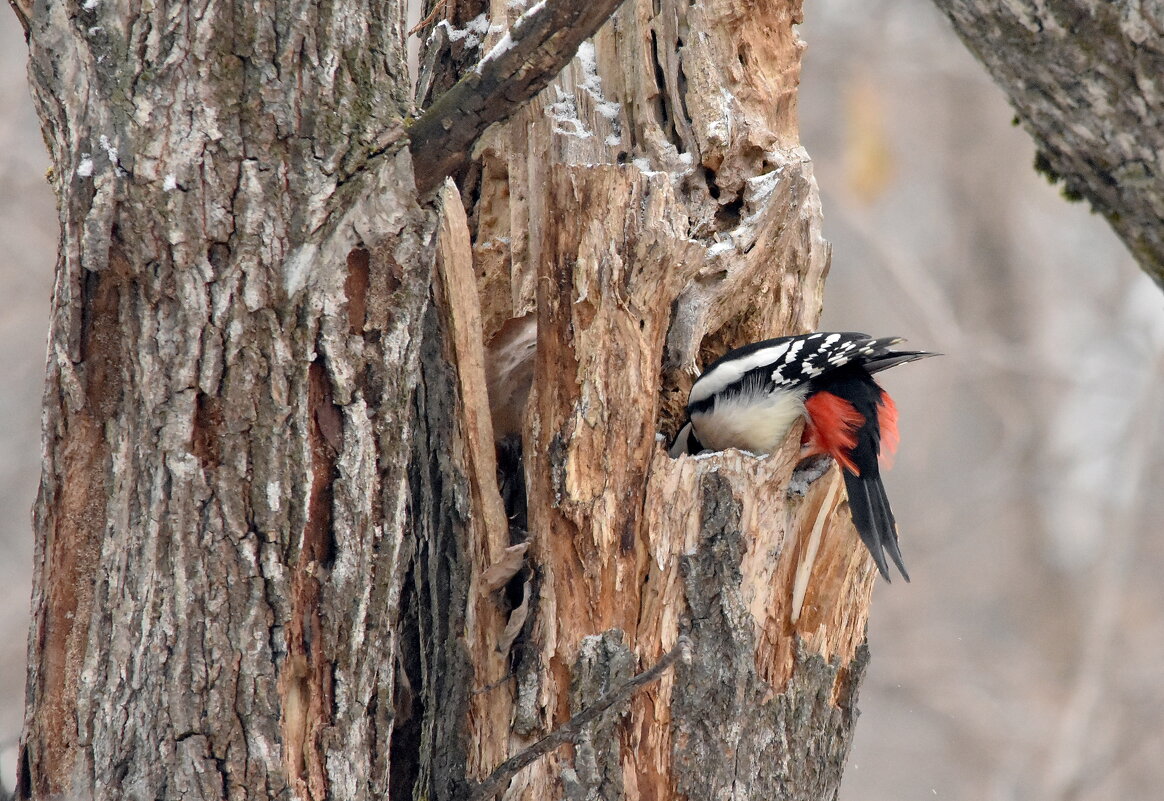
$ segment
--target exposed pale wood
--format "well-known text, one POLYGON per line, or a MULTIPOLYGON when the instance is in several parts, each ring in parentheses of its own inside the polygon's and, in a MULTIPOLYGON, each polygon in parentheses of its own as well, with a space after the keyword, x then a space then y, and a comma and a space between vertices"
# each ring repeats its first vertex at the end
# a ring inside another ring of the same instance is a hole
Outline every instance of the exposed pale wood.
POLYGON ((1038 152, 1035 166, 1054 180, 1061 180, 1066 195, 1085 199, 1106 218, 1145 271, 1164 288, 1164 190, 1164 4, 1158 1, 1113 3, 1102 0, 1069 0, 1052 3, 1016 3, 1005 0, 934 0, 949 17, 960 37, 1006 92, 1022 125, 1034 139, 1038 152))
MULTIPOLYGON (((486 376, 495 438, 499 441, 508 437, 520 437, 523 427, 523 419, 531 383, 537 336, 535 315, 529 314, 520 317, 509 318, 489 341, 486 376)), ((508 307, 508 297, 504 302, 496 305, 508 307)))
POLYGON ((479 190, 471 214, 486 337, 535 309, 538 343, 524 441, 529 496, 530 564, 539 579, 527 651, 518 666, 512 754, 555 727, 633 664, 651 665, 685 633, 694 642, 694 663, 637 697, 625 718, 608 721, 573 751, 550 754, 513 778, 506 799, 625 797, 823 798, 835 796, 855 714, 854 701, 864 666, 864 629, 875 573, 840 504, 821 509, 830 480, 814 482, 804 498, 787 495, 797 447, 763 460, 732 453, 701 459, 668 459, 657 434, 672 431, 695 364, 741 341, 814 327, 828 261, 811 163, 796 142, 795 91, 801 46, 793 29, 799 10, 779 2, 758 5, 631 2, 555 82, 507 125, 493 128, 481 141, 479 190), (791 623, 793 581, 816 520, 823 530, 798 620, 791 623), (608 643, 602 660, 585 655, 594 637, 608 643))
POLYGON ((449 182, 438 192, 442 218, 438 227, 436 300, 442 311, 443 325, 451 347, 450 362, 457 378, 457 401, 455 413, 464 455, 455 460, 464 467, 471 490, 467 529, 469 575, 465 631, 474 682, 470 708, 470 724, 476 734, 470 743, 468 774, 476 779, 504 759, 511 716, 508 687, 502 680, 508 675, 507 648, 498 647, 505 637, 506 622, 497 599, 484 577, 493 566, 504 559, 510 545, 509 528, 497 483, 494 441, 485 376, 482 327, 467 219, 456 188, 449 182))
POLYGON ((490 565, 483 574, 481 578, 484 591, 491 592, 498 590, 517 574, 524 564, 525 554, 528 549, 529 543, 523 542, 507 547, 501 559, 490 565))

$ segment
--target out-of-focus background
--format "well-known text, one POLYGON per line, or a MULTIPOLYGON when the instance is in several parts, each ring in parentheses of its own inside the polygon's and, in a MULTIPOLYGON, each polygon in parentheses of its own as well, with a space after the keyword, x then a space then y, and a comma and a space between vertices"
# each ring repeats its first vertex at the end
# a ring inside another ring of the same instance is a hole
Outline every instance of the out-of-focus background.
MULTIPOLYGON (((1069 204, 1031 168, 1035 152, 998 90, 926 0, 813 0, 801 32, 808 44, 801 95, 802 139, 814 160, 834 255, 822 327, 909 336, 911 344, 947 355, 892 371, 884 377, 901 410, 903 445, 888 483, 914 583, 878 584, 869 628, 873 660, 859 702, 862 710, 841 801, 932 799, 1059 801, 1159 799, 1164 769, 1164 491, 1164 294, 1143 277, 1104 222, 1079 204, 1069 204)), ((29 511, 38 479, 40 398, 49 297, 56 244, 56 215, 44 173, 48 165, 25 82, 26 47, 12 13, 0 15, 0 333, 0 605, 0 777, 12 787, 13 752, 21 721, 32 543, 29 511)))
POLYGON ((926 0, 816 0, 805 4, 806 53, 800 98, 803 143, 812 157, 823 199, 825 235, 835 246, 822 326, 908 336, 911 345, 947 354, 882 374, 901 411, 902 444, 895 468, 886 478, 913 583, 878 584, 869 629, 872 662, 860 699, 861 714, 841 801, 960 799, 967 801, 1138 801, 1164 797, 1164 449, 1164 294, 1143 275, 1102 219, 1067 201, 1032 169, 1034 149, 999 90, 953 34, 947 20, 926 0))
POLYGON ((49 305, 57 245, 57 218, 52 191, 45 177, 49 164, 26 80, 27 48, 16 16, 6 7, 0 9, 0 578, 0 780, 7 791, 14 787, 16 751, 22 720, 33 545, 31 525, 31 509, 39 479, 40 445, 40 405, 44 374, 49 305))

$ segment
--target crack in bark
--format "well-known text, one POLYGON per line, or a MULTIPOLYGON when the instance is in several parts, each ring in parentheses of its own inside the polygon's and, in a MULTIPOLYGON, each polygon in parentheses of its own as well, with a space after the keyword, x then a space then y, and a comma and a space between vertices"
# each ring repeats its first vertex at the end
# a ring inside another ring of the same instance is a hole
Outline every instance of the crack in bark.
POLYGON ((320 734, 331 723, 333 698, 332 664, 323 640, 322 589, 319 579, 320 569, 331 561, 334 549, 332 526, 332 484, 336 476, 336 456, 342 448, 342 414, 333 402, 331 386, 321 359, 317 359, 308 369, 308 438, 311 454, 311 484, 301 546, 291 585, 292 610, 287 631, 289 655, 279 681, 283 713, 281 722, 286 750, 285 757, 288 774, 302 796, 312 801, 322 801, 328 797, 328 774, 320 734))
POLYGON ((110 449, 105 436, 105 425, 114 414, 124 389, 123 361, 125 356, 120 326, 124 276, 128 273, 127 258, 116 243, 109 248, 109 268, 101 273, 85 272, 81 284, 81 329, 78 371, 83 383, 84 406, 68 415, 63 424, 69 438, 57 466, 59 477, 51 484, 42 481, 37 509, 46 509, 47 520, 37 524, 52 531, 44 550, 44 569, 52 578, 47 584, 45 621, 36 635, 43 650, 43 714, 39 725, 30 727, 22 746, 22 762, 29 766, 31 751, 38 771, 25 773, 20 782, 36 789, 36 795, 49 796, 71 791, 81 766, 75 752, 86 745, 78 739, 77 685, 88 646, 90 619, 99 549, 108 521, 106 505, 110 449), (44 495, 51 492, 54 497, 49 505, 44 495))

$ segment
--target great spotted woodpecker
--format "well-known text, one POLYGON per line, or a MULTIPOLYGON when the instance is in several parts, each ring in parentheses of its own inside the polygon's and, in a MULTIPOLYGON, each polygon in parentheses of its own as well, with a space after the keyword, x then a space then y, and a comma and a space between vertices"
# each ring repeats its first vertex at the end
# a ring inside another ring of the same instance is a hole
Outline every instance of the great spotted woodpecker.
POLYGON ((827 453, 841 466, 854 525, 884 578, 891 580, 885 557, 886 551, 908 583, 909 579, 900 551, 895 522, 878 469, 883 444, 887 453, 895 451, 899 440, 896 407, 892 399, 874 380, 870 374, 935 354, 921 351, 893 351, 900 338, 873 338, 861 333, 816 333, 765 340, 732 350, 711 364, 692 386, 687 406, 688 419, 669 450, 672 456, 733 448, 764 455, 778 448, 797 419, 806 419, 802 440, 802 457, 827 453))

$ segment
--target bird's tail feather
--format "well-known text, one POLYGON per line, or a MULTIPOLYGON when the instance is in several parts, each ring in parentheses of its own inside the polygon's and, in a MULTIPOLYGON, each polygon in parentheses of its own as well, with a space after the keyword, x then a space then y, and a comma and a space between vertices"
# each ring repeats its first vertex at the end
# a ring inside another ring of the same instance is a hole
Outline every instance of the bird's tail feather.
POLYGON ((888 554, 906 581, 910 580, 904 565, 897 535, 895 522, 881 478, 878 473, 866 471, 866 475, 857 475, 847 470, 843 470, 852 518, 861 539, 872 556, 880 573, 887 581, 891 580, 884 553, 888 554))
POLYGON ((868 373, 874 373, 882 371, 898 365, 942 354, 922 351, 889 351, 870 358, 862 364, 868 373))

